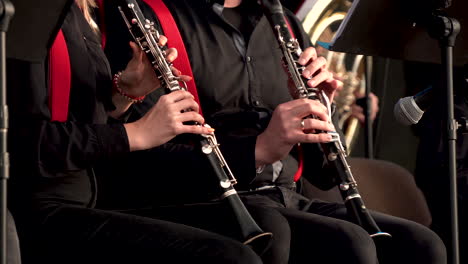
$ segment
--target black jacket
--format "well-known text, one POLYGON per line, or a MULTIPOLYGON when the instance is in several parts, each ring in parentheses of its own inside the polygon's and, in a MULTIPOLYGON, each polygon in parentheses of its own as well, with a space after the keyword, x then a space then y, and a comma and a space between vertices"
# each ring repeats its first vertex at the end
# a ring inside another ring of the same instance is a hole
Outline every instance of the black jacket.
POLYGON ((112 108, 111 97, 111 78, 109 65, 101 47, 98 35, 91 29, 77 6, 73 4, 62 26, 70 57, 72 79, 68 121, 63 123, 51 122, 48 101, 48 57, 39 63, 33 63, 15 60, 8 60, 8 101, 10 110, 9 151, 11 155, 11 178, 9 182, 10 208, 13 212, 26 212, 30 209, 37 209, 50 203, 63 203, 84 206, 94 206, 96 194, 96 180, 91 170, 97 161, 111 158, 129 152, 128 140, 122 124, 107 125, 107 110, 112 108))

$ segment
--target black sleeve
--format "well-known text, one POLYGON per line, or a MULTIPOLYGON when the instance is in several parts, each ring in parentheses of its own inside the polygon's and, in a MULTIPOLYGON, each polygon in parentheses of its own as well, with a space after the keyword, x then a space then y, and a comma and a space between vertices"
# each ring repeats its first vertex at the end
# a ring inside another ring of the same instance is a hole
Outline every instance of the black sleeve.
POLYGON ((10 113, 10 120, 9 142, 10 152, 18 159, 23 160, 32 166, 39 166, 51 171, 76 170, 87 168, 93 165, 97 160, 107 158, 125 153, 129 151, 128 141, 124 127, 120 124, 116 126, 84 124, 73 120, 63 123, 50 121, 50 112, 48 108, 48 95, 46 75, 46 63, 33 63, 15 60, 9 60, 7 65, 8 71, 8 98, 10 113))
POLYGON ((218 139, 220 143, 220 149, 222 152, 234 175, 238 180, 238 185, 235 187, 239 190, 245 190, 249 189, 249 186, 256 176, 255 158, 255 154, 256 136, 245 136, 241 137, 235 136, 229 136, 218 134, 218 139))

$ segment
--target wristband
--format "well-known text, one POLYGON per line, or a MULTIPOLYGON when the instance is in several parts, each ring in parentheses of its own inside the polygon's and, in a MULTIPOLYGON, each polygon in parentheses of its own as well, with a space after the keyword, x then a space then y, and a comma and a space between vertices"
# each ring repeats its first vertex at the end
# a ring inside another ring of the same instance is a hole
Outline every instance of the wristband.
POLYGON ((115 74, 113 78, 113 86, 119 95, 120 95, 129 101, 133 103, 140 103, 144 100, 145 96, 136 96, 130 95, 126 93, 121 89, 119 85, 121 78, 122 72, 119 72, 115 74))

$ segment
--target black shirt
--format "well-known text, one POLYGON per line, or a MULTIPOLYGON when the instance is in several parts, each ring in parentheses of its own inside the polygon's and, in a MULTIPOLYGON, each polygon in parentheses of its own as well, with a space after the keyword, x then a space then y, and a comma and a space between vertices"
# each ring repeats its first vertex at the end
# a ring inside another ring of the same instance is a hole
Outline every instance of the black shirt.
POLYGON ((261 16, 261 11, 257 8, 251 8, 251 5, 249 1, 243 1, 239 6, 232 8, 224 8, 222 14, 225 20, 229 23, 242 34, 246 43, 248 43, 251 34, 254 29, 255 25, 258 21, 261 16))

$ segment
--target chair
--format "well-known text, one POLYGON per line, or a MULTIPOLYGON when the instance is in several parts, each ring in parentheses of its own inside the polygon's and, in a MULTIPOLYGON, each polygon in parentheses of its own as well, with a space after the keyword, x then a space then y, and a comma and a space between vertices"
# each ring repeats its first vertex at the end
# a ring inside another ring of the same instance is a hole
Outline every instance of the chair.
MULTIPOLYGON (((416 185, 413 175, 409 171, 398 165, 387 161, 379 160, 372 160, 361 158, 349 158, 348 160, 354 176, 358 184, 358 188, 364 202, 369 209, 414 221, 426 226, 430 226, 432 219, 429 209, 424 196, 420 189, 416 185)), ((339 190, 335 187, 327 191, 320 190, 305 180, 303 182, 303 194, 309 198, 316 198, 326 201, 343 203, 339 190)))

